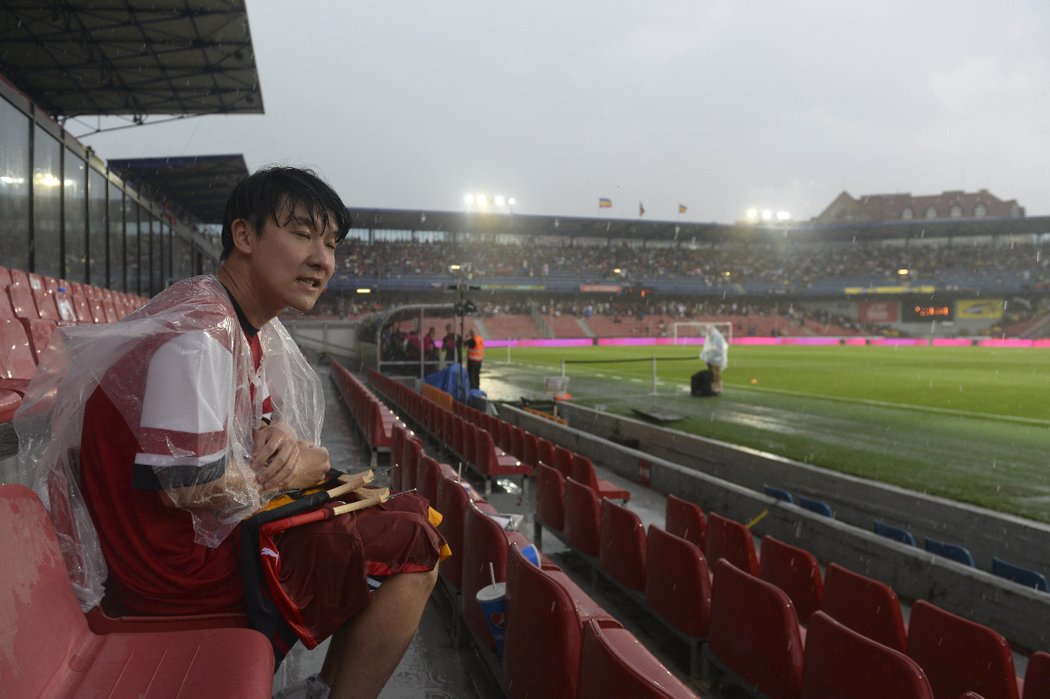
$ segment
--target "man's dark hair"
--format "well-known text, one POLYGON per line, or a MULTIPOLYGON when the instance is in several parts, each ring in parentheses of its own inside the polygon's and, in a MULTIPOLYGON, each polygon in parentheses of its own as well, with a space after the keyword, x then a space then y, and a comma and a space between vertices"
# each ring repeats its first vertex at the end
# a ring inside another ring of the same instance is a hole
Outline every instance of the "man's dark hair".
POLYGON ((280 226, 291 220, 296 208, 303 206, 312 222, 321 230, 335 229, 338 242, 345 237, 351 225, 351 220, 346 207, 337 193, 311 170, 289 167, 269 167, 258 171, 238 183, 227 201, 223 218, 221 261, 225 260, 233 250, 232 223, 238 219, 244 219, 260 234, 268 218, 280 226))

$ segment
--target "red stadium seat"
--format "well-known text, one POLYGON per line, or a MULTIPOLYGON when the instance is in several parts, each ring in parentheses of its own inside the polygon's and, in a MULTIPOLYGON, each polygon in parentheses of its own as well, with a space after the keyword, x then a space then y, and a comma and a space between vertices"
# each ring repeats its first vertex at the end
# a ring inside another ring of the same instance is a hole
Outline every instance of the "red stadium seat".
POLYGON ((855 699, 934 699, 933 691, 921 667, 905 655, 853 631, 819 610, 811 616, 805 643, 802 688, 802 699, 824 699, 835 697, 855 699))
POLYGON ((791 601, 780 589, 734 566, 724 558, 713 562, 713 576, 710 631, 703 655, 707 661, 737 678, 752 691, 774 699, 796 699, 800 696, 803 664, 803 639, 791 601))
POLYGON ((527 480, 532 470, 530 466, 523 464, 515 457, 505 453, 496 447, 491 433, 485 430, 477 430, 475 434, 475 450, 472 464, 478 472, 485 477, 485 495, 490 494, 492 481, 501 476, 507 476, 518 475, 522 476, 522 489, 527 490, 527 480))
POLYGON ((647 541, 645 529, 638 514, 608 499, 601 499, 600 504, 600 550, 599 559, 602 570, 611 578, 628 589, 637 592, 644 592, 646 582, 646 553, 647 541))
POLYGON ((477 642, 491 653, 496 654, 496 647, 482 610, 476 599, 477 591, 491 583, 490 564, 497 583, 506 581, 508 542, 505 530, 493 519, 473 505, 468 505, 465 514, 463 547, 462 602, 462 613, 467 627, 477 642))
POLYGON ((468 494, 459 481, 448 478, 440 478, 437 487, 437 509, 443 517, 438 529, 446 540, 452 552, 450 557, 442 561, 439 567, 439 577, 455 591, 461 590, 463 574, 463 542, 465 517, 469 502, 468 494))
POLYGON ((574 452, 562 446, 555 446, 553 449, 553 463, 550 464, 559 470, 566 478, 573 477, 573 465, 574 452))
POLYGON ((669 625, 689 645, 691 675, 697 675, 700 671, 698 660, 699 641, 707 637, 710 618, 711 590, 710 572, 703 554, 695 544, 651 524, 648 530, 646 565, 646 582, 644 596, 646 605, 669 625))
POLYGON ((19 319, 26 331, 35 362, 39 365, 41 359, 50 342, 52 335, 58 324, 56 321, 48 319, 19 319))
POLYGON ((600 553, 600 515, 599 500, 596 492, 568 477, 565 481, 565 537, 569 545, 584 556, 597 559, 600 553))
POLYGON ((918 663, 926 673, 937 699, 954 699, 967 691, 974 691, 986 699, 1019 699, 1018 683, 1009 645, 997 631, 944 610, 924 600, 918 600, 912 606, 908 624, 907 655, 918 663))
POLYGON ((589 458, 579 454, 574 454, 572 464, 572 477, 576 480, 587 485, 598 492, 601 497, 619 500, 625 503, 630 500, 631 495, 630 491, 619 487, 607 480, 598 478, 593 463, 589 458))
POLYGON ((53 292, 48 286, 46 279, 41 275, 34 273, 28 274, 29 284, 37 310, 38 318, 56 321, 60 320, 60 315, 53 292))
POLYGON ((439 465, 437 461, 424 453, 419 460, 416 471, 416 480, 415 485, 420 495, 427 499, 432 506, 436 505, 436 495, 438 478, 442 477, 439 465))
POLYGON ((618 624, 592 619, 584 626, 579 681, 579 699, 609 699, 613 697, 630 697, 634 699, 683 699, 699 696, 676 677, 640 643, 636 637, 618 624))
POLYGON ((269 641, 255 630, 230 628, 187 631, 93 634, 80 610, 49 517, 34 493, 21 485, 1 485, 0 490, 0 528, 3 532, 4 559, 20 564, 4 566, 0 575, 0 598, 19 601, 5 620, 7 642, 0 645, 0 683, 6 696, 129 696, 152 697, 183 696, 219 696, 270 697, 272 692, 273 654, 269 641))
POLYGON ((402 490, 402 474, 403 470, 402 463, 404 457, 403 453, 408 434, 408 428, 400 425, 393 428, 391 434, 391 453, 390 462, 391 468, 389 474, 389 486, 393 492, 402 490))
POLYGON ((762 540, 759 577, 777 586, 788 594, 795 606, 800 623, 806 624, 813 612, 821 609, 823 601, 823 584, 817 559, 809 551, 787 544, 771 536, 766 536, 762 540))
POLYGON ((403 490, 410 490, 417 487, 416 477, 419 463, 423 456, 422 446, 419 440, 413 437, 406 441, 404 449, 404 461, 401 466, 402 474, 402 480, 401 484, 403 490))
POLYGON ((725 557, 729 562, 748 573, 757 576, 759 572, 759 565, 753 538, 749 529, 742 524, 713 512, 707 516, 707 544, 704 552, 709 564, 725 557))
POLYGON ((561 473, 552 467, 544 464, 539 464, 536 473, 536 507, 535 516, 537 524, 560 534, 565 528, 565 480, 561 473))
POLYGON ((17 283, 13 283, 7 287, 7 292, 12 310, 15 317, 20 318, 24 318, 35 319, 40 317, 36 307, 32 292, 27 280, 25 284, 17 283))
POLYGON ((900 606, 896 593, 886 584, 847 569, 835 563, 830 563, 825 572, 823 611, 844 625, 880 643, 900 652, 906 652, 906 633, 900 606))
POLYGON ((512 699, 575 699, 577 695, 583 625, 594 618, 615 626, 616 622, 565 574, 556 568, 538 568, 524 558, 517 548, 510 548, 508 554, 506 631, 503 664, 504 677, 508 695, 512 699))
POLYGON ((703 511, 698 505, 669 494, 666 499, 665 527, 668 532, 691 541, 702 551, 706 549, 706 539, 707 525, 703 511))
POLYGON ((22 323, 15 319, 2 319, 0 323, 0 345, 5 351, 0 354, 0 423, 11 420, 32 377, 36 370, 36 364, 28 336, 22 323))
POLYGON ((1024 679, 1022 699, 1044 699, 1050 696, 1050 653, 1043 651, 1039 651, 1029 656, 1024 679))

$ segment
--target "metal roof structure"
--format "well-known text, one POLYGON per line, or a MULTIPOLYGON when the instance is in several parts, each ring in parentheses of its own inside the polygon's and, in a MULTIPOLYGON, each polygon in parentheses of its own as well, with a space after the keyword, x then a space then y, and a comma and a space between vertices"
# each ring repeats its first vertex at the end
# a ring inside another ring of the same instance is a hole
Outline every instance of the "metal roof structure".
POLYGON ((263 104, 244 0, 66 0, 46 3, 39 0, 7 0, 0 5, 0 72, 30 99, 58 119, 83 115, 130 115, 140 124, 146 115, 178 115, 263 113, 263 104))
POLYGON ((527 236, 581 237, 665 241, 725 242, 730 241, 767 241, 783 239, 819 241, 850 239, 867 240, 1021 234, 1050 232, 1050 217, 944 219, 899 221, 882 223, 856 222, 821 224, 805 221, 774 225, 684 222, 637 219, 594 218, 506 213, 395 210, 350 207, 354 228, 376 230, 434 231, 491 235, 509 234, 527 236))
POLYGON ((120 174, 123 179, 137 189, 149 191, 162 198, 169 199, 204 223, 221 223, 225 204, 234 186, 249 174, 243 155, 213 155, 206 156, 162 157, 115 160, 108 161, 110 168, 120 174))

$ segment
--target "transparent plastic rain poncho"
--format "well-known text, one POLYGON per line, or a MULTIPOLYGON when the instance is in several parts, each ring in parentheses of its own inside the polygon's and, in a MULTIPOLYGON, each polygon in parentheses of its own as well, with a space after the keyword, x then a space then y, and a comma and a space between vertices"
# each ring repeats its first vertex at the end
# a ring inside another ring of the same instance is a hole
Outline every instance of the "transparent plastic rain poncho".
POLYGON ((728 367, 728 344, 725 337, 711 324, 707 325, 705 340, 700 356, 700 360, 706 363, 717 367, 724 370, 728 367))
MULTIPOLYGON (((165 490, 172 501, 192 514, 196 543, 216 548, 241 521, 256 511, 277 493, 261 493, 251 468, 256 417, 261 411, 251 400, 261 401, 267 388, 272 401, 272 421, 288 423, 299 439, 319 443, 324 411, 321 382, 281 323, 274 318, 259 331, 264 356, 259 372, 254 369, 250 349, 226 291, 215 277, 201 276, 179 282, 118 323, 59 327, 13 421, 19 438, 20 481, 36 490, 49 511, 81 605, 85 610, 100 602, 107 573, 98 538, 79 488, 79 455, 84 405, 98 387, 102 388, 138 439, 143 402, 141 373, 147 371, 150 353, 142 351, 143 343, 164 336, 183 338, 179 351, 193 353, 193 338, 211 336, 232 353, 232 390, 219 392, 229 398, 225 406, 215 406, 215 419, 225 426, 225 473, 210 483, 165 490), (111 367, 123 358, 122 369, 108 374, 111 367)), ((170 441, 160 449, 175 457, 193 456, 170 441)), ((171 466, 152 466, 160 482, 166 482, 161 471, 171 466)), ((157 454, 155 443, 149 452, 157 454)))

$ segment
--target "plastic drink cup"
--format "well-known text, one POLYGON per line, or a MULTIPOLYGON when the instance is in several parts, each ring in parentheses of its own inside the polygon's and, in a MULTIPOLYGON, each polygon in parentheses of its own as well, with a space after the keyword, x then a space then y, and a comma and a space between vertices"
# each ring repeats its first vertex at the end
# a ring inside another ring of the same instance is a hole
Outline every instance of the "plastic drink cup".
POLYGON ((521 549, 522 555, 531 563, 536 567, 540 567, 540 560, 539 553, 535 545, 529 544, 521 549))
POLYGON ((475 598, 481 607, 490 631, 495 642, 497 656, 502 657, 505 627, 506 607, 506 583, 501 582, 488 585, 478 590, 475 598))

